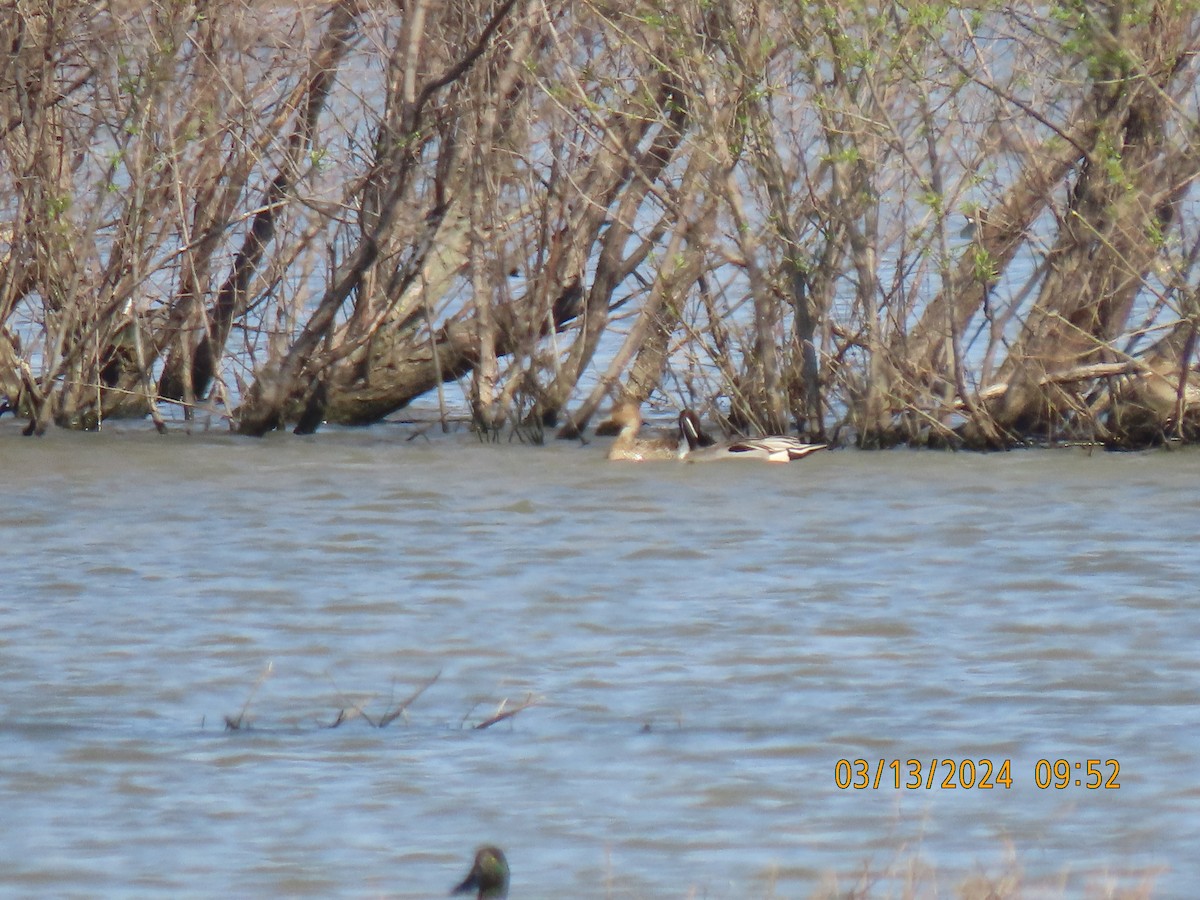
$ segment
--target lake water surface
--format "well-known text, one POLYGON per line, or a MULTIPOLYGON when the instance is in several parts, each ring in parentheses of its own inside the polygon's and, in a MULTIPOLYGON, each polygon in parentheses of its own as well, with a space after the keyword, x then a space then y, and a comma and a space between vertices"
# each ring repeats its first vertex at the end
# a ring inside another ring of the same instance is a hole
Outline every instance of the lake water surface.
POLYGON ((509 854, 515 898, 740 898, 821 896, 871 886, 870 896, 955 896, 965 882, 1021 883, 1023 896, 1108 896, 1130 888, 1160 897, 1193 896, 1200 871, 1200 452, 1038 451, 990 455, 832 451, 790 466, 607 463, 603 444, 481 445, 468 435, 412 440, 400 425, 261 440, 129 430, 23 439, 10 418, 0 430, 0 894, 36 897, 441 897, 463 876, 476 845, 496 842, 509 854), (939 761, 1010 761, 1012 788, 941 788, 895 789, 889 767, 879 788, 840 789, 834 781, 839 759, 939 761), (1118 789, 1076 787, 1089 759, 1119 761, 1118 789), (1063 790, 1037 787, 1039 759, 1081 762, 1063 790), (441 676, 385 729, 368 725, 379 718, 437 674, 441 676), (535 704, 486 730, 471 727, 527 699, 535 704))

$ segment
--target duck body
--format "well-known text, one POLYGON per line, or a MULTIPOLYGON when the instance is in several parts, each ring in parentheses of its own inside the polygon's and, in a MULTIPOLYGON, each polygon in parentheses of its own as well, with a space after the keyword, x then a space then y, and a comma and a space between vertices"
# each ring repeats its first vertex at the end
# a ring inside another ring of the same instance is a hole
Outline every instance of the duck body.
POLYGON ((784 463, 799 460, 817 451, 828 448, 826 444, 810 444, 790 436, 770 436, 762 438, 740 440, 712 446, 689 452, 686 457, 689 461, 717 461, 731 459, 745 459, 784 463))
POLYGON ((503 900, 507 897, 510 875, 507 860, 502 850, 493 846, 484 846, 477 851, 472 868, 464 880, 450 892, 454 895, 476 892, 476 900, 503 900))
POLYGON ((759 438, 744 438, 724 443, 717 443, 701 428, 698 417, 690 410, 684 410, 680 417, 681 432, 687 440, 688 448, 685 458, 689 461, 700 462, 736 459, 787 463, 801 459, 817 451, 828 448, 826 444, 811 444, 792 436, 776 435, 759 438))
POLYGON ((617 404, 611 415, 612 420, 620 426, 620 430, 608 453, 608 460, 629 461, 677 460, 683 458, 687 451, 681 436, 657 438, 640 438, 638 434, 642 424, 639 405, 631 402, 617 404))

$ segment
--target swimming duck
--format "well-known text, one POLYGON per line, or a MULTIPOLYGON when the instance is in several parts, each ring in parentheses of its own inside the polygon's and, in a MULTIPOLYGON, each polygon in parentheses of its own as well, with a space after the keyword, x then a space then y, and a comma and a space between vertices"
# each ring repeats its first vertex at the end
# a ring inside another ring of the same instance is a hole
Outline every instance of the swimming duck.
POLYGON ((632 401, 626 401, 615 405, 610 417, 620 428, 620 432, 609 450, 608 459, 634 461, 682 459, 686 451, 681 444, 681 438, 678 434, 673 438, 639 438, 638 433, 642 423, 639 404, 632 401))
POLYGON ((717 445, 701 427, 698 418, 692 410, 684 410, 680 416, 680 428, 689 445, 685 458, 690 461, 715 461, 727 459, 753 459, 774 462, 788 462, 801 459, 814 452, 826 448, 827 444, 810 444, 791 436, 774 435, 761 438, 744 438, 717 445))
POLYGON ((964 216, 966 223, 960 232, 960 238, 971 239, 981 235, 981 230, 987 227, 988 223, 987 219, 988 211, 987 207, 979 207, 972 213, 966 213, 964 216))
POLYGON ((507 897, 510 875, 508 864, 503 851, 493 846, 484 846, 477 851, 472 868, 464 880, 451 893, 455 895, 477 891, 476 900, 503 900, 507 897))

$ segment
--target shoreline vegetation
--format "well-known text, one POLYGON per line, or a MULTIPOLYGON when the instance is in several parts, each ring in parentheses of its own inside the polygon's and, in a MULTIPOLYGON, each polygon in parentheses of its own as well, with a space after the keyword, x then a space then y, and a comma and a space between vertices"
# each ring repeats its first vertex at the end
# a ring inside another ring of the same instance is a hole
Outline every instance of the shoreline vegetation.
POLYGON ((577 438, 617 401, 692 407, 724 429, 875 449, 900 445, 986 449, 1069 442, 1136 449, 1200 436, 1200 382, 1195 369, 1200 300, 1200 230, 1192 188, 1199 172, 1200 18, 1197 1, 876 4, 755 0, 610 3, 539 0, 212 2, 23 0, 0 16, 0 393, 33 435, 52 427, 93 430, 107 419, 221 415, 240 434, 374 423, 457 382, 480 435, 577 438))

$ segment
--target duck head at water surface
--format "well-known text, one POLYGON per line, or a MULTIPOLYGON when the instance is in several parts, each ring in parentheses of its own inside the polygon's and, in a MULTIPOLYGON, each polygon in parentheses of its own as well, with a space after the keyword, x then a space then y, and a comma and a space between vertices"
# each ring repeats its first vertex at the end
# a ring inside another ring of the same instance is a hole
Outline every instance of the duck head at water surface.
POLYGON ((621 460, 636 461, 680 459, 683 454, 679 435, 669 438, 639 438, 638 433, 642 424, 640 405, 633 401, 623 401, 614 406, 610 419, 621 428, 617 437, 610 448, 608 456, 609 460, 621 460))
POLYGON ((472 868, 464 880, 452 891, 452 895, 476 892, 476 900, 503 900, 507 897, 510 875, 507 860, 502 850, 493 846, 484 846, 477 851, 472 868))

